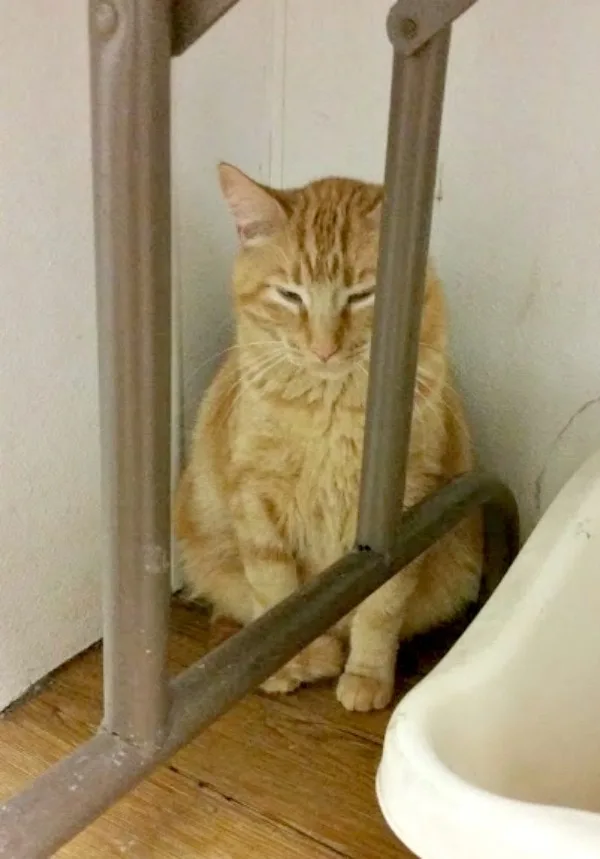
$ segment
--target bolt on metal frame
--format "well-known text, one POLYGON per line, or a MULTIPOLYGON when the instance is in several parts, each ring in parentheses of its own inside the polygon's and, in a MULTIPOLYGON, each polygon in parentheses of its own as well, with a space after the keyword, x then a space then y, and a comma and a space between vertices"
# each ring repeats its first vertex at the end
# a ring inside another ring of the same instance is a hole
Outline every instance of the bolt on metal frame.
POLYGON ((166 650, 169 597, 171 306, 170 257, 170 63, 238 2, 224 0, 90 0, 94 170, 104 492, 110 547, 110 563, 105 598, 105 717, 97 735, 0 807, 0 855, 13 859, 42 859, 51 855, 156 767, 474 510, 483 508, 486 534, 486 560, 481 600, 488 598, 518 549, 518 519, 514 497, 502 483, 480 472, 461 476, 408 511, 403 511, 403 495, 446 68, 452 22, 476 0, 398 0, 389 15, 388 30, 394 53, 384 206, 357 540, 357 548, 299 591, 172 680, 167 675, 166 650))

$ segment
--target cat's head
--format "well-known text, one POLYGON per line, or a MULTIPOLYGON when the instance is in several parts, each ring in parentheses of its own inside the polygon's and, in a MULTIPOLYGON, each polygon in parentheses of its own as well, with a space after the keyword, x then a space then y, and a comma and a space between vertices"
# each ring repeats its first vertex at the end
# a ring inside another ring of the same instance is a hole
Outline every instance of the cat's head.
POLYGON ((382 192, 380 186, 342 178, 325 178, 296 190, 277 191, 258 184, 234 167, 221 163, 219 173, 222 191, 234 217, 240 242, 233 279, 239 336, 247 342, 272 346, 273 356, 302 367, 320 378, 339 377, 366 363, 370 346, 382 192))

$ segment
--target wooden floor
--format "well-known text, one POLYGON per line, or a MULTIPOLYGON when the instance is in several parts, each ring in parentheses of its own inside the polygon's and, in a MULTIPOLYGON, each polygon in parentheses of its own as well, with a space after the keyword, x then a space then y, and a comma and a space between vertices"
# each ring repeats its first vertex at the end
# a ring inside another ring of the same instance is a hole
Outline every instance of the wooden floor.
MULTIPOLYGON (((276 699, 257 694, 250 696, 182 751, 175 758, 56 855, 66 859, 108 857, 135 859, 206 857, 210 859, 309 859, 404 859, 413 855, 393 838, 383 822, 374 795, 374 779, 388 713, 360 715, 346 713, 335 700, 332 688, 326 685, 276 699)), ((98 648, 83 655, 58 672, 39 695, 6 715, 0 722, 0 799, 9 795, 93 733, 101 714, 101 656, 98 648)), ((173 607, 171 651, 172 671, 180 671, 206 651, 208 636, 206 618, 197 608, 178 604, 173 607)), ((416 654, 415 649, 405 651, 403 693, 446 645, 445 639, 416 654)))

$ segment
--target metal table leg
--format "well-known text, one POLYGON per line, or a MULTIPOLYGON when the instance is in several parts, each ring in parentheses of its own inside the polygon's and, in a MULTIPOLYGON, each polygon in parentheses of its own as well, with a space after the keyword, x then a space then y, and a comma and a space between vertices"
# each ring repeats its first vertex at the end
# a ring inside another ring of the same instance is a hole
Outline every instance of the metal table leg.
POLYGON ((104 489, 109 536, 109 572, 105 598, 105 729, 137 745, 158 746, 163 740, 167 716, 166 640, 170 578, 170 421, 171 398, 170 151, 170 14, 165 0, 120 0, 119 4, 91 3, 92 94, 101 414, 104 489))
POLYGON ((110 539, 110 573, 106 602, 106 716, 99 734, 0 807, 0 855, 16 859, 45 859, 174 752, 451 529, 477 505, 485 508, 488 562, 484 598, 494 588, 518 547, 518 520, 513 495, 493 478, 478 473, 459 478, 402 515, 402 496, 416 367, 417 348, 447 54, 452 20, 476 0, 444 0, 428 5, 416 0, 398 0, 390 15, 389 30, 395 50, 383 228, 357 549, 168 684, 165 665, 169 584, 169 485, 171 317, 170 266, 169 95, 170 55, 184 50, 234 4, 235 0, 166 0, 91 0, 92 66, 99 320, 105 491, 110 539))
POLYGON ((385 553, 390 551, 394 543, 402 511, 414 395, 425 278, 445 78, 451 28, 445 27, 416 53, 407 57, 396 47, 394 55, 384 201, 373 342, 372 346, 358 531, 358 543, 385 553))

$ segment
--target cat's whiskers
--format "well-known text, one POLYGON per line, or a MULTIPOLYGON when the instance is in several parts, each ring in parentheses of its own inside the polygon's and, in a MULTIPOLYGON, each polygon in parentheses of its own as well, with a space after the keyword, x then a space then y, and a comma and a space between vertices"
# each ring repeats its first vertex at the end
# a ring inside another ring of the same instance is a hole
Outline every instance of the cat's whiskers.
POLYGON ((194 382, 199 374, 205 367, 213 362, 215 362, 221 357, 235 348, 235 346, 231 346, 214 354, 212 354, 198 365, 195 368, 188 378, 187 383, 188 385, 194 382))
POLYGON ((436 353, 441 356, 445 358, 445 354, 444 351, 434 346, 423 341, 419 341, 419 347, 424 348, 436 353))
POLYGON ((464 419, 453 404, 450 402, 444 393, 442 393, 442 400, 448 412, 454 419, 458 423, 462 423, 464 419))
POLYGON ((282 365, 286 360, 287 356, 284 354, 279 354, 272 363, 267 366, 263 366, 259 372, 254 375, 252 379, 248 383, 248 388, 258 388, 262 382, 265 381, 267 376, 272 373, 274 369, 282 365))
MULTIPOLYGON (((262 367, 262 364, 268 362, 272 356, 268 355, 257 359, 254 363, 249 366, 238 366, 237 364, 228 369, 227 379, 233 377, 233 382, 224 390, 224 401, 226 401, 241 388, 245 375, 249 375, 258 367, 262 367)), ((230 407, 223 416, 221 423, 225 423, 231 414, 232 409, 230 407)))
POLYGON ((259 356, 252 364, 240 366, 240 381, 248 386, 252 386, 256 377, 256 373, 267 369, 271 362, 276 361, 283 361, 287 356, 287 351, 284 346, 277 349, 272 349, 265 355, 259 356))
POLYGON ((433 418, 442 437, 445 433, 444 413, 439 408, 439 404, 431 398, 427 398, 420 403, 415 409, 415 417, 423 423, 425 421, 433 418))
POLYGON ((187 384, 191 384, 196 378, 199 372, 205 367, 212 362, 217 362, 219 358, 238 350, 249 348, 259 345, 270 345, 274 341, 268 340, 262 340, 249 343, 235 343, 224 349, 210 356, 199 364, 194 370, 187 381, 187 384))
POLYGON ((285 350, 285 346, 274 352, 270 351, 267 355, 261 355, 252 363, 248 365, 243 365, 237 369, 237 376, 233 385, 231 385, 227 392, 227 399, 236 392, 232 402, 221 422, 226 423, 233 412, 239 400, 247 389, 255 385, 259 379, 268 373, 276 366, 284 361, 286 357, 285 350))
MULTIPOLYGON (((442 403, 447 411, 458 424, 463 423, 463 418, 460 413, 448 398, 443 388, 436 389, 428 380, 422 376, 417 380, 421 386, 423 396, 420 399, 419 407, 423 410, 430 411, 435 414, 438 419, 442 432, 446 431, 444 423, 444 417, 437 406, 442 403)), ((425 415, 421 415, 422 419, 425 419, 425 415)))
POLYGON ((238 389, 225 418, 226 422, 230 418, 245 393, 248 393, 249 388, 253 387, 259 382, 276 366, 284 360, 284 356, 277 356, 272 362, 261 366, 250 379, 246 379, 245 384, 239 383, 238 389))

